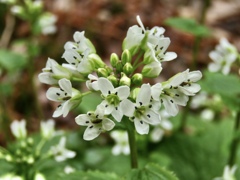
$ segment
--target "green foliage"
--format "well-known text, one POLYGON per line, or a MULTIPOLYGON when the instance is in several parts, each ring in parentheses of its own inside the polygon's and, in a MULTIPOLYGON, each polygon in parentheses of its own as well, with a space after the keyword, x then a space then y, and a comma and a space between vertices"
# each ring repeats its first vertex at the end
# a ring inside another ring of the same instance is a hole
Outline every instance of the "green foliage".
POLYGON ((120 180, 120 179, 116 174, 112 173, 108 173, 97 171, 89 171, 85 172, 75 172, 67 175, 63 175, 59 180, 80 180, 78 179, 87 180, 120 180))
POLYGON ((199 24, 193 19, 178 17, 174 17, 172 18, 168 18, 165 22, 165 24, 180 30, 185 32, 193 34, 194 36, 205 37, 210 35, 210 33, 209 29, 205 26, 199 24))
POLYGON ((27 60, 26 56, 4 49, 0 49, 0 67, 1 67, 11 72, 22 69, 27 64, 27 60))
POLYGON ((205 77, 200 83, 202 90, 203 90, 212 94, 217 94, 221 95, 222 99, 227 106, 233 110, 238 110, 240 106, 240 80, 238 76, 232 75, 231 74, 227 75, 227 76, 220 73, 213 73, 205 71, 204 73, 204 77, 205 77))
POLYGON ((178 178, 171 172, 163 168, 156 164, 152 163, 149 164, 148 164, 142 169, 134 169, 126 176, 126 180, 178 180, 178 178))

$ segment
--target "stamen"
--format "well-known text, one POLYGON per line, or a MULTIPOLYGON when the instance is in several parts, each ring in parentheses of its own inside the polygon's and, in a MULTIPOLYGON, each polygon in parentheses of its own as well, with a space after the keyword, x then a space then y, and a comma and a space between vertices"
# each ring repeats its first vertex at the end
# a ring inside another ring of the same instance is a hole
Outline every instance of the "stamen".
POLYGON ((172 103, 174 103, 174 101, 172 100, 169 101, 172 103))
POLYGON ((56 93, 56 95, 60 96, 60 93, 56 93))
POLYGON ((143 124, 143 121, 140 121, 141 124, 143 124))
POLYGON ((88 124, 90 122, 88 121, 84 122, 88 124))
POLYGON ((149 108, 152 108, 152 105, 149 105, 149 108))
POLYGON ((147 116, 149 119, 151 117, 148 113, 147 116))
POLYGON ((179 97, 180 95, 179 94, 175 94, 175 96, 179 97))
POLYGON ((139 103, 141 107, 143 103, 141 102, 139 102, 139 103))
POLYGON ((110 90, 109 92, 108 90, 108 94, 111 94, 110 90))
POLYGON ((93 128, 93 125, 89 127, 89 128, 93 128))

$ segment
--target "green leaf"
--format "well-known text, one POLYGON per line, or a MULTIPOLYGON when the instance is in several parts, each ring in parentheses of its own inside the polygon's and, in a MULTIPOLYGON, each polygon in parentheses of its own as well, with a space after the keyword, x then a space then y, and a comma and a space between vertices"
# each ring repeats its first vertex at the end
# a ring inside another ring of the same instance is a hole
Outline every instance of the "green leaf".
POLYGON ((168 18, 165 22, 165 24, 180 30, 185 32, 193 34, 194 36, 205 37, 210 35, 210 30, 205 26, 199 24, 193 19, 178 17, 174 17, 172 18, 168 18))
POLYGON ((120 180, 120 179, 117 175, 113 173, 109 173, 97 171, 89 171, 87 172, 75 172, 67 175, 63 175, 60 179, 61 180, 80 180, 78 179, 87 180, 120 180))
POLYGON ((169 171, 164 168, 160 167, 158 164, 150 163, 149 163, 142 169, 134 169, 126 176, 126 180, 178 180, 178 179, 173 173, 169 171))
POLYGON ((4 49, 0 49, 0 67, 2 67, 7 70, 9 71, 13 71, 21 69, 27 64, 27 59, 25 55, 24 57, 24 55, 9 51, 9 50, 4 49))
POLYGON ((204 72, 204 78, 200 83, 201 86, 204 91, 214 94, 218 94, 221 95, 222 99, 227 106, 232 109, 235 110, 239 109, 240 103, 240 80, 238 76, 233 75, 229 74, 230 75, 224 75, 220 73, 215 73, 207 72, 208 71, 204 72))

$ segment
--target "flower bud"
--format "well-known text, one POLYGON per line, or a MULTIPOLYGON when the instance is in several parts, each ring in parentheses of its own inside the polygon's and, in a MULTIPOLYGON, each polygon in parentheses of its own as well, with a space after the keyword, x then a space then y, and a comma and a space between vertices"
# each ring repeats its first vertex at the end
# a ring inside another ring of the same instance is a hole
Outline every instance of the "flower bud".
POLYGON ((140 88, 135 88, 132 92, 131 90, 130 96, 131 98, 136 99, 138 94, 140 90, 140 88))
POLYGON ((137 73, 133 75, 131 79, 132 83, 135 85, 141 85, 142 84, 143 76, 142 74, 138 73, 137 73))
POLYGON ((142 70, 142 74, 144 77, 153 78, 157 77, 160 73, 162 70, 161 63, 157 62, 152 62, 152 63, 145 65, 142 70))
POLYGON ((131 64, 127 62, 123 67, 123 72, 128 75, 132 73, 133 72, 133 68, 131 64))
POLYGON ((118 79, 113 75, 111 75, 106 78, 112 83, 114 87, 117 87, 118 83, 118 79))
POLYGON ((102 68, 106 65, 105 64, 102 60, 98 55, 93 53, 94 54, 89 54, 88 57, 89 60, 93 62, 94 66, 97 70, 97 68, 102 68))
POLYGON ((97 72, 98 77, 108 77, 109 73, 108 75, 108 71, 104 68, 99 68, 98 67, 97 72))
POLYGON ((119 60, 119 58, 117 54, 116 53, 112 53, 110 58, 110 62, 113 68, 114 67, 115 68, 116 67, 119 60))
POLYGON ((119 73, 121 73, 123 68, 122 62, 121 61, 118 61, 117 65, 116 63, 116 71, 119 73))
POLYGON ((128 77, 123 73, 121 73, 121 78, 119 84, 120 85, 126 85, 130 87, 131 83, 131 79, 128 77))
POLYGON ((131 62, 132 56, 129 50, 127 49, 125 49, 122 54, 121 56, 121 60, 123 65, 127 63, 131 62))

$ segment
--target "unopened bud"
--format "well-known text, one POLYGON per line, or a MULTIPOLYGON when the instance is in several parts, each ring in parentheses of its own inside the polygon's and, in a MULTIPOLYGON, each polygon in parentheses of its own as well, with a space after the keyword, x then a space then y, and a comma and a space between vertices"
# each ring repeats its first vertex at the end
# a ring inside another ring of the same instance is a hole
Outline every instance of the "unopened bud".
POLYGON ((140 88, 135 88, 132 92, 131 90, 130 96, 131 98, 136 99, 138 94, 140 90, 140 88))
POLYGON ((127 63, 131 62, 132 58, 132 56, 129 50, 127 49, 125 49, 122 54, 121 56, 121 60, 123 64, 123 65, 127 63))
POLYGON ((113 75, 111 75, 106 78, 112 83, 114 87, 117 87, 118 85, 118 79, 113 75))
POLYGON ((119 60, 119 58, 117 54, 116 53, 112 53, 110 58, 110 62, 112 66, 112 67, 116 68, 117 64, 119 60))
POLYGON ((108 77, 109 73, 108 75, 108 71, 104 68, 99 68, 98 67, 97 72, 98 77, 108 77))
POLYGON ((118 61, 117 65, 116 63, 116 71, 119 73, 121 73, 123 68, 122 62, 121 61, 118 61))
POLYGON ((131 83, 131 79, 128 77, 123 73, 121 73, 121 78, 119 84, 120 85, 126 85, 130 87, 131 83))
POLYGON ((129 75, 133 72, 133 68, 131 64, 127 62, 123 67, 123 72, 128 75, 129 75))
POLYGON ((138 73, 137 73, 133 75, 131 79, 132 83, 135 85, 141 85, 142 84, 143 76, 142 74, 138 73))
POLYGON ((162 70, 161 63, 157 62, 152 62, 152 63, 145 65, 142 70, 142 73, 144 77, 153 78, 158 77, 156 76, 160 76, 159 75, 162 70))
POLYGON ((97 70, 97 68, 102 68, 106 65, 105 64, 102 60, 98 55, 93 53, 94 54, 89 54, 88 57, 89 61, 92 61, 94 65, 94 66, 97 70))

